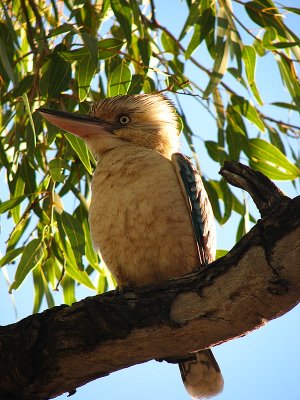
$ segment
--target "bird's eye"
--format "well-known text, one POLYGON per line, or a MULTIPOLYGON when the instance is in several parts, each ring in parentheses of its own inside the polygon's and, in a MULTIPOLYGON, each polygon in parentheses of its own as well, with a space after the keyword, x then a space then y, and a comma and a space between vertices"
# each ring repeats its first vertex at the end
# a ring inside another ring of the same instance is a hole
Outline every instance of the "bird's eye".
POLYGON ((123 125, 125 125, 129 123, 130 122, 130 118, 126 115, 121 115, 119 118, 119 122, 123 125))

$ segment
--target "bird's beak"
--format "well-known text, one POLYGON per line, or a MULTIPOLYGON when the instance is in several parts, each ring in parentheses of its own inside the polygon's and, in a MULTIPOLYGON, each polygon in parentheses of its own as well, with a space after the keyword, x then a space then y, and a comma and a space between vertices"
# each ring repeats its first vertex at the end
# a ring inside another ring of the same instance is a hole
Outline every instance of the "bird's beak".
POLYGON ((114 129, 114 125, 99 119, 91 117, 91 116, 72 113, 62 111, 39 108, 37 111, 47 120, 58 127, 66 131, 84 139, 85 137, 93 135, 112 134, 114 129))

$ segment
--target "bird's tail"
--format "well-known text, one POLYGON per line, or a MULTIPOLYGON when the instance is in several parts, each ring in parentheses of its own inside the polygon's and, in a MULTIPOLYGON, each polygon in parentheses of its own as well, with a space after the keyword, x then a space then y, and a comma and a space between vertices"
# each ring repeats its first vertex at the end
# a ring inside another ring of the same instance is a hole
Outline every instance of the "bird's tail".
POLYGON ((190 361, 186 361, 179 364, 179 368, 181 373, 182 379, 186 389, 193 399, 206 399, 216 395, 222 391, 224 383, 222 375, 218 364, 211 350, 203 350, 195 353, 195 359, 190 361))

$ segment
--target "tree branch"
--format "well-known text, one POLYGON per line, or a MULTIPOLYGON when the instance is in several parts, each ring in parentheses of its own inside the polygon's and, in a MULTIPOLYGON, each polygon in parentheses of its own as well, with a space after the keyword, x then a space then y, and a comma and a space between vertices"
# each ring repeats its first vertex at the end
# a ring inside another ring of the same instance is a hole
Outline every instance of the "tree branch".
POLYGON ((55 397, 65 392, 73 392, 79 386, 117 370, 153 359, 174 361, 191 356, 193 351, 213 346, 246 334, 290 310, 300 301, 300 255, 300 198, 288 199, 270 185, 271 197, 257 188, 267 187, 266 179, 239 164, 229 163, 221 170, 224 176, 234 180, 238 186, 248 186, 267 216, 258 222, 227 255, 194 273, 156 285, 125 291, 122 296, 111 292, 83 300, 69 307, 63 305, 26 318, 15 324, 0 328, 0 398, 8 400, 41 400, 55 397), (266 212, 265 204, 276 204, 274 213, 266 212), (243 176, 240 183, 233 177, 243 176), (276 202, 270 201, 275 192, 276 202))

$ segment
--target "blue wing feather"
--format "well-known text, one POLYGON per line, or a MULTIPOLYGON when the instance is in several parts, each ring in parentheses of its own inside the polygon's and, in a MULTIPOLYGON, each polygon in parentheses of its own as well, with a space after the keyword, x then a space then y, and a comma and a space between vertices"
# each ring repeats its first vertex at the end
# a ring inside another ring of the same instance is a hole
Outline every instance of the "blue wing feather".
POLYGON ((190 160, 181 153, 174 153, 172 156, 172 161, 174 166, 185 198, 188 206, 191 218, 194 234, 198 249, 200 264, 206 264, 214 259, 215 236, 213 215, 206 191, 205 191, 200 174, 190 160))

